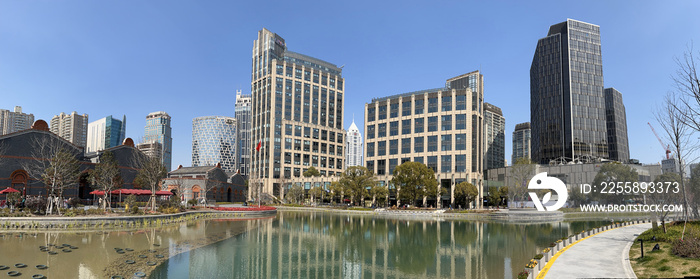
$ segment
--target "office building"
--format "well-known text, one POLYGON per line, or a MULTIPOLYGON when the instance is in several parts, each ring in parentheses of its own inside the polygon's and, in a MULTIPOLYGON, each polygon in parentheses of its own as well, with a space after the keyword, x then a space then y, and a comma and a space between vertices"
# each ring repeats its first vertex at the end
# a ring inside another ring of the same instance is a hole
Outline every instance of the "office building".
POLYGON ((87 146, 85 152, 88 153, 98 152, 102 150, 121 145, 125 138, 125 134, 126 116, 124 115, 121 121, 114 118, 111 115, 88 124, 87 146))
POLYGON ((530 71, 531 101, 530 106, 531 112, 532 160, 538 163, 586 162, 609 157, 606 127, 600 33, 599 26, 575 20, 569 19, 567 21, 551 26, 547 36, 538 41, 530 71))
POLYGON ((484 157, 484 170, 486 171, 490 169, 504 167, 505 165, 505 119, 500 108, 485 102, 483 111, 484 123, 484 148, 485 152, 484 157))
POLYGON ((253 143, 251 140, 251 95, 243 95, 239 89, 236 93, 235 110, 235 118, 237 122, 237 134, 236 138, 238 149, 236 163, 236 167, 243 176, 248 177, 250 173, 250 159, 253 143))
POLYGON ((629 161, 630 157, 627 130, 625 108, 623 102, 622 94, 614 88, 604 88, 605 98, 605 105, 607 134, 607 138, 609 155, 609 159, 625 163, 629 161))
POLYGON ((512 157, 511 164, 515 164, 518 158, 524 158, 531 159, 530 143, 531 137, 530 123, 528 122, 516 124, 515 129, 513 133, 512 140, 512 157))
POLYGON ((236 119, 231 117, 219 116, 207 116, 203 117, 198 117, 193 119, 192 140, 192 167, 207 166, 213 166, 220 164, 221 168, 226 172, 235 172, 236 148, 236 119))
POLYGON ((154 156, 158 156, 168 171, 172 170, 171 169, 172 153, 171 118, 165 111, 159 111, 148 114, 146 118, 145 135, 143 144, 138 144, 146 149, 143 150, 148 150, 147 154, 154 156), (159 152, 152 149, 157 147, 161 147, 159 152), (158 142, 158 145, 152 144, 158 142))
POLYGON ((363 143, 361 134, 353 119, 352 125, 348 129, 346 133, 346 155, 346 168, 352 166, 363 166, 363 143))
POLYGON ((137 150, 138 149, 146 155, 150 157, 159 158, 163 158, 164 154, 164 148, 162 144, 160 142, 156 141, 150 141, 152 142, 141 143, 136 145, 137 150))
POLYGON ((0 135, 8 134, 19 131, 30 129, 32 124, 34 123, 34 114, 27 114, 22 112, 22 106, 15 106, 14 111, 10 111, 5 109, 0 109, 0 135))
MULTIPOLYGON (((447 80, 445 87, 418 91, 374 99, 365 106, 365 166, 375 173, 379 185, 389 185, 394 169, 401 164, 408 161, 423 163, 434 171, 440 187, 448 189, 448 194, 440 199, 441 206, 447 206, 454 201, 454 185, 464 181, 470 182, 479 189, 478 202, 483 196, 482 182, 484 134, 482 125, 483 121, 483 77, 478 70, 447 80)), ((390 203, 396 203, 396 191, 390 187, 390 203)), ((433 206, 437 205, 434 196, 426 201, 433 206)), ((411 201, 401 201, 401 203, 411 203, 411 201)))
POLYGON ((66 114, 62 112, 58 115, 56 115, 51 119, 50 126, 50 131, 69 141, 77 146, 85 148, 87 143, 88 119, 88 114, 83 114, 81 115, 74 111, 70 114, 66 114))
POLYGON ((292 177, 301 177, 303 172, 312 166, 323 175, 332 176, 342 172, 345 165, 343 117, 344 97, 344 80, 342 76, 342 69, 331 63, 305 55, 289 51, 284 38, 266 29, 258 31, 258 38, 254 41, 252 60, 251 90, 252 94, 252 146, 261 145, 260 150, 252 150, 251 184, 254 188, 262 187, 262 192, 278 196, 282 194, 282 187, 290 187, 292 177))

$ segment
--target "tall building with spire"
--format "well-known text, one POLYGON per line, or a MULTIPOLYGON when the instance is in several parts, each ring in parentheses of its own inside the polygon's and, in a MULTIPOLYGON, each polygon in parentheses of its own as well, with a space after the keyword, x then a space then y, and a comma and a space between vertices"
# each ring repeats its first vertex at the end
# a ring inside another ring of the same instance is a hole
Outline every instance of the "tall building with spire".
POLYGON ((144 150, 149 150, 148 154, 160 157, 163 164, 168 171, 171 171, 172 151, 172 144, 171 117, 164 111, 151 112, 146 117, 145 133, 143 145, 138 146, 143 146, 144 150), (160 151, 156 150, 158 148, 162 149, 160 151), (153 144, 157 142, 159 144, 153 144))
POLYGON ((86 114, 81 115, 74 111, 70 114, 60 113, 59 115, 55 115, 51 120, 50 125, 50 131, 69 141, 77 146, 85 148, 87 143, 88 119, 88 115, 86 114))
POLYGON ((344 97, 344 81, 341 68, 331 63, 302 54, 288 51, 285 39, 263 27, 253 45, 251 82, 252 102, 252 146, 260 145, 260 149, 252 151, 251 185, 262 188, 261 192, 281 196, 283 187, 289 187, 292 177, 301 177, 303 172, 312 166, 325 176, 332 176, 341 173, 345 165, 343 117, 344 97))
POLYGON ((353 121, 346 133, 346 167, 357 166, 363 166, 363 139, 361 134, 353 119, 353 121))
POLYGON ((253 143, 251 140, 251 95, 246 95, 242 94, 241 90, 237 90, 236 94, 235 109, 235 118, 237 122, 237 129, 236 138, 238 149, 236 163, 236 167, 242 175, 249 176, 250 172, 250 161, 251 151, 253 147, 253 143))

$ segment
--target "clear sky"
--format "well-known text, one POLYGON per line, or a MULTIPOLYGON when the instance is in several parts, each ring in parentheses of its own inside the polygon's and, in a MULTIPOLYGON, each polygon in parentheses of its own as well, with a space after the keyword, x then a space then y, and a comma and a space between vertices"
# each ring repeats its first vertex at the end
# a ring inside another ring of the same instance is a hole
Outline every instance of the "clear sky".
POLYGON ((111 114, 117 118, 127 115, 127 136, 137 141, 144 135, 145 117, 151 112, 164 110, 172 116, 173 142, 173 167, 191 165, 192 118, 210 115, 234 116, 235 90, 250 94, 252 43, 263 26, 285 38, 289 50, 318 58, 344 67, 343 74, 346 80, 345 127, 349 127, 354 115, 357 126, 363 131, 364 106, 371 98, 443 86, 446 79, 475 70, 482 70, 485 82, 485 100, 502 108, 506 119, 506 159, 510 162, 512 132, 515 124, 529 121, 529 70, 537 40, 546 36, 549 26, 570 18, 599 25, 601 29, 604 83, 622 92, 627 113, 631 157, 646 163, 657 163, 663 158, 664 152, 646 123, 655 122, 651 111, 673 87, 671 77, 677 68, 674 58, 682 55, 690 43, 697 42, 696 50, 700 50, 700 1, 312 1, 32 1, 6 0, 0 2, 0 108, 9 109, 19 106, 39 119, 48 120, 61 112, 87 113, 91 122, 111 114))

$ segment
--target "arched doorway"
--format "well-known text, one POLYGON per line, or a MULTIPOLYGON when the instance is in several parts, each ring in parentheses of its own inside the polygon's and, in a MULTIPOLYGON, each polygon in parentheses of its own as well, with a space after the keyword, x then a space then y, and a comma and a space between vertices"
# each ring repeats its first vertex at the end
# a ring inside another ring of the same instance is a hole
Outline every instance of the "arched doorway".
POLYGON ((81 174, 79 180, 78 193, 78 197, 81 199, 93 199, 92 195, 88 194, 94 189, 90 186, 89 179, 89 173, 86 171, 81 174))
POLYGON ((192 188, 192 199, 198 199, 200 197, 201 187, 197 185, 194 185, 192 188))
POLYGON ((227 190, 227 194, 226 201, 228 202, 232 202, 232 190, 229 186, 227 190))
POLYGON ((24 194, 26 189, 27 193, 28 192, 27 194, 40 194, 38 193, 33 193, 27 189, 27 185, 29 176, 27 172, 23 169, 19 169, 12 172, 11 177, 11 187, 17 190, 18 190, 24 194))

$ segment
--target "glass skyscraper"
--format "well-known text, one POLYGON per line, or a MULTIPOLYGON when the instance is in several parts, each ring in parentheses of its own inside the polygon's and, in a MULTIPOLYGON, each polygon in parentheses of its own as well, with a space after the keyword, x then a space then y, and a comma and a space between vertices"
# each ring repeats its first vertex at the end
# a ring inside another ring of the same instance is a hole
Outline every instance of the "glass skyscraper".
POLYGON ((614 88, 607 88, 604 90, 605 94, 606 118, 607 126, 607 133, 610 159, 625 163, 629 161, 630 157, 626 120, 626 113, 623 101, 622 94, 614 88))
POLYGON ((485 171, 496 168, 500 168, 505 166, 505 119, 500 108, 489 103, 484 103, 484 108, 483 112, 484 118, 484 141, 485 145, 484 148, 485 152, 484 157, 484 169, 485 171))
POLYGON ((243 95, 239 89, 236 94, 235 111, 235 118, 237 122, 237 138, 236 138, 238 147, 237 158, 237 168, 242 175, 249 176, 250 172, 250 161, 251 151, 253 147, 253 143, 251 141, 251 95, 243 95))
POLYGON ((86 153, 95 152, 121 145, 125 138, 125 134, 126 116, 124 115, 121 121, 114 118, 111 115, 88 124, 88 132, 86 153))
POLYGON ((529 122, 522 123, 516 124, 515 129, 513 133, 512 140, 512 154, 511 165, 515 163, 519 158, 524 158, 531 159, 531 153, 530 149, 531 141, 531 127, 529 122))
POLYGON ((234 118, 222 116, 208 116, 204 117, 198 117, 193 119, 192 146, 192 167, 203 166, 214 166, 219 162, 223 170, 227 172, 235 172, 236 148, 236 121, 234 118))
MULTIPOLYGON (((161 160, 168 172, 171 170, 172 150, 171 123, 171 118, 165 111, 157 111, 159 112, 154 112, 147 115, 146 120, 144 143, 148 144, 156 142, 160 143, 161 152, 152 153, 162 156, 161 160)), ((158 145, 150 145, 154 147, 158 145)))
POLYGON ((606 128, 605 101, 603 90, 603 79, 600 34, 599 26, 575 20, 569 19, 567 21, 551 26, 547 36, 538 41, 530 70, 531 86, 531 95, 532 159, 537 163, 584 161, 600 158, 609 158, 606 128))

